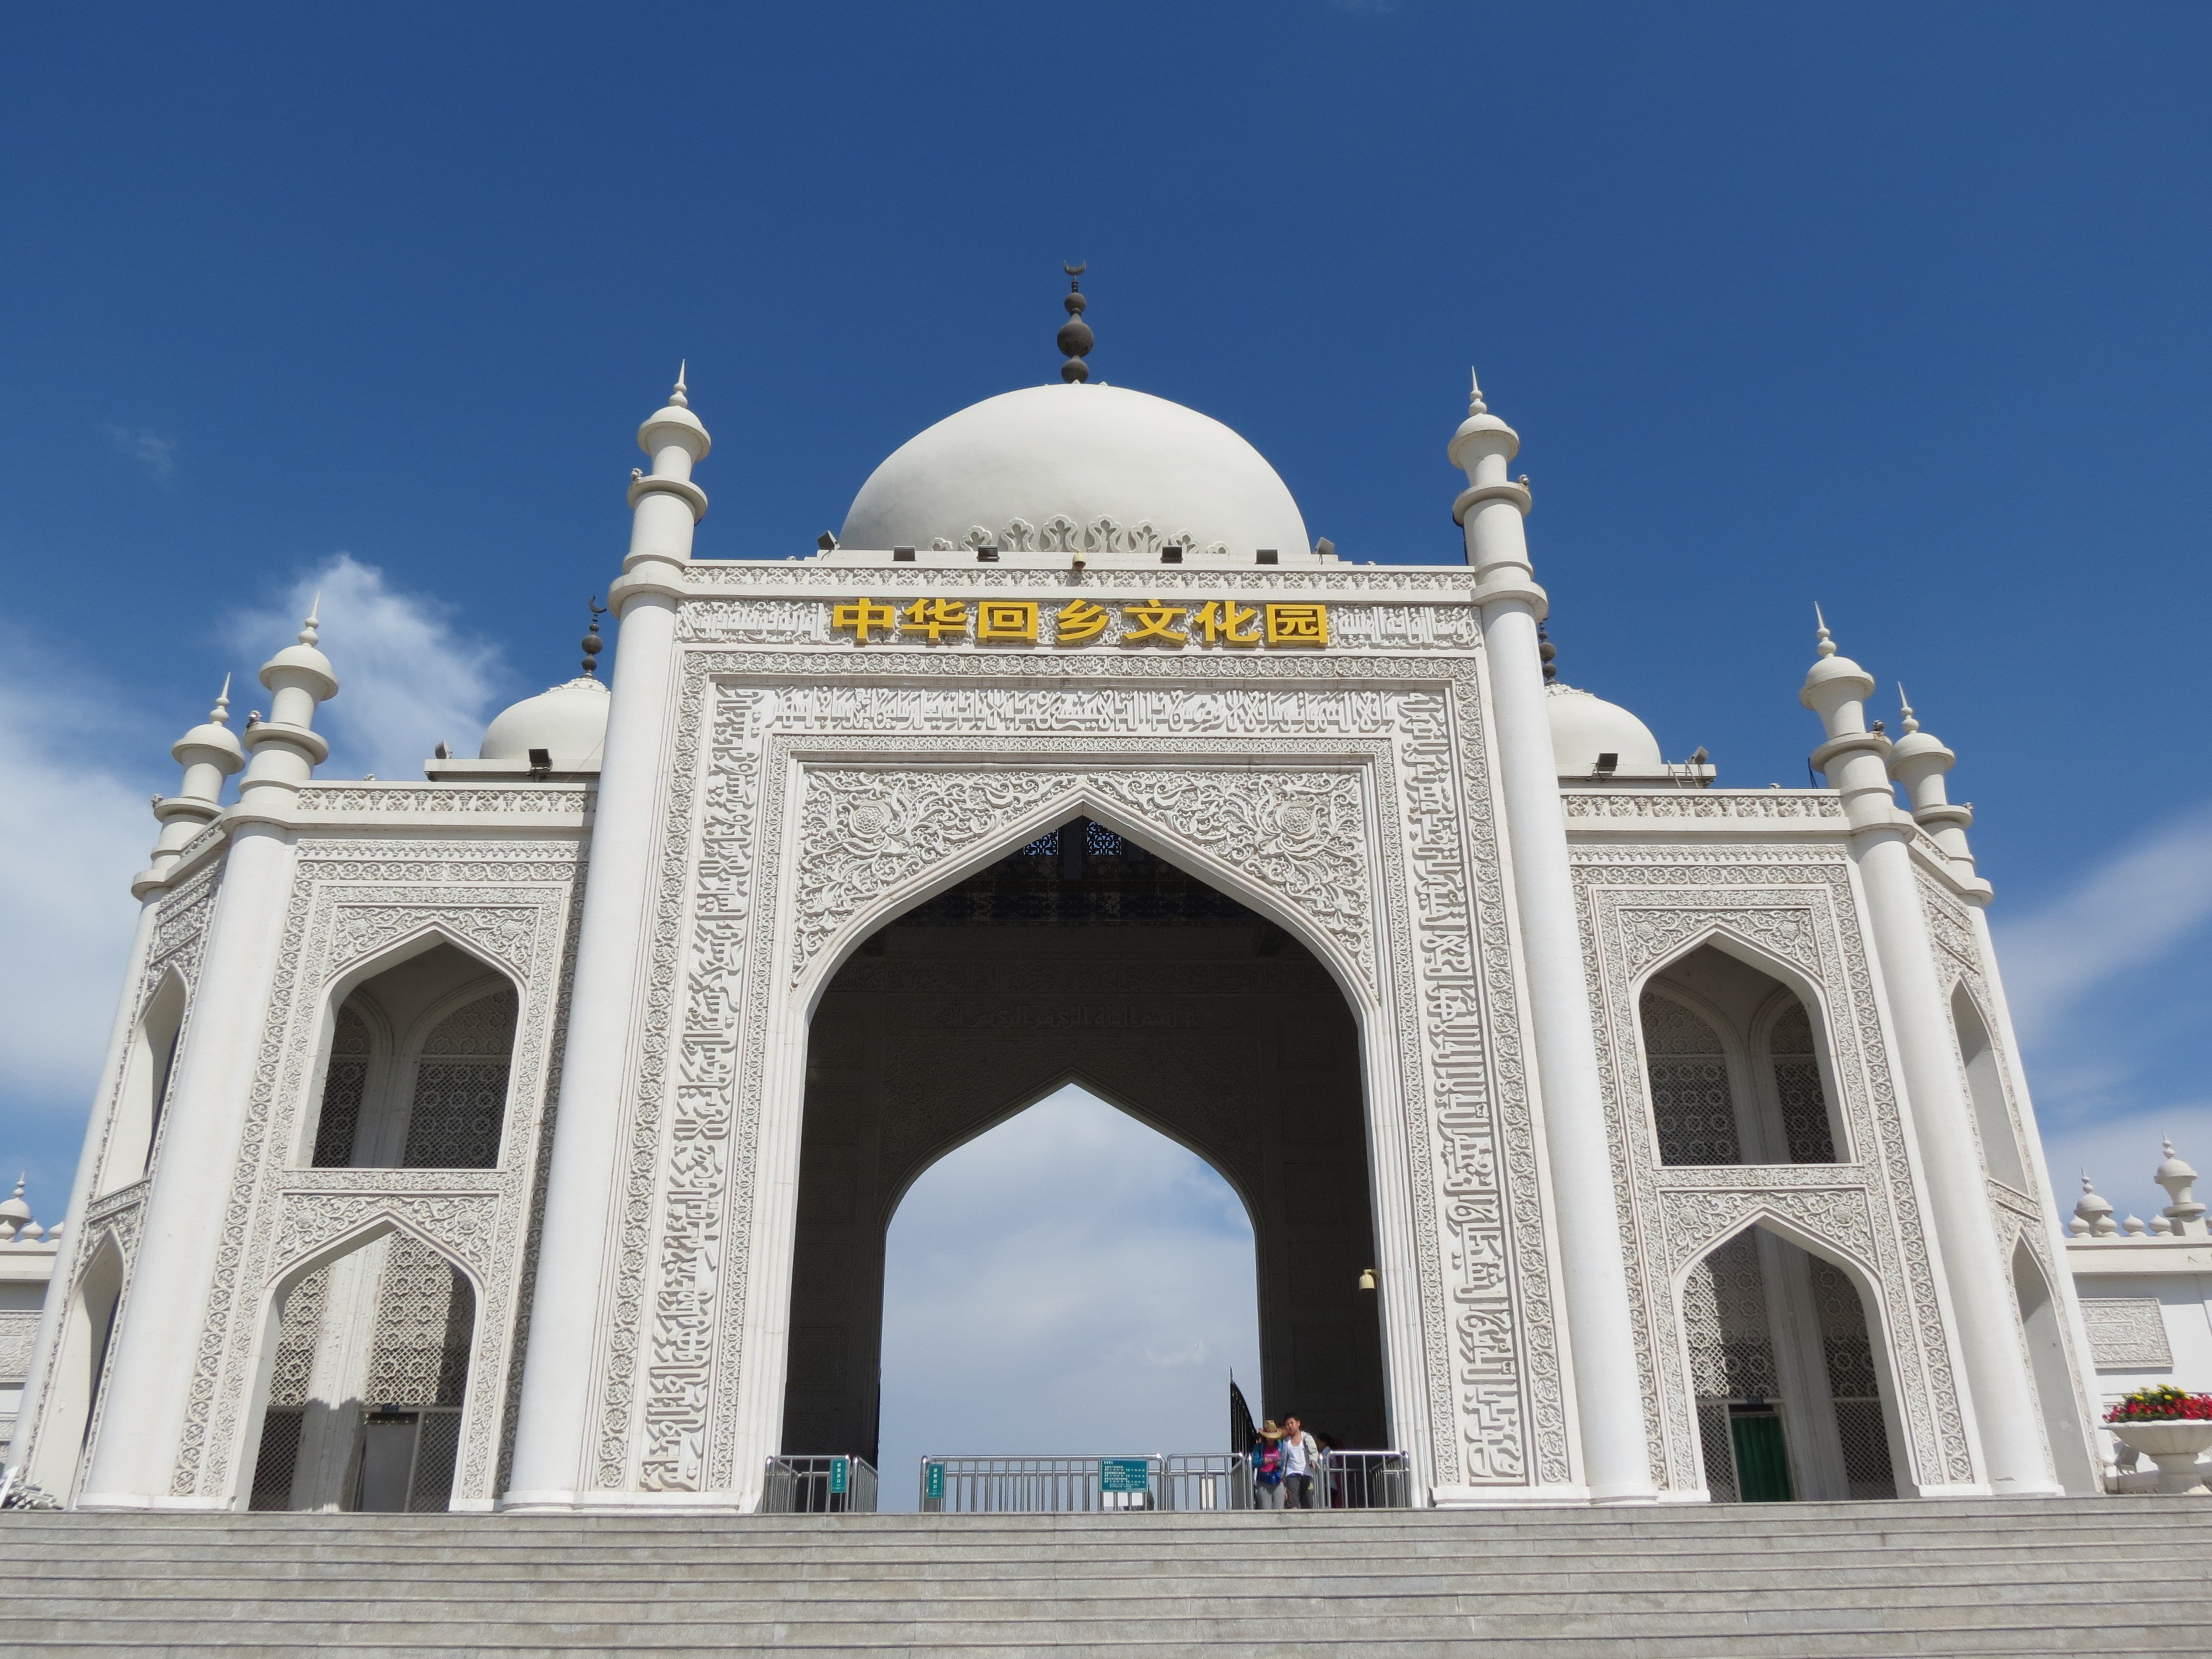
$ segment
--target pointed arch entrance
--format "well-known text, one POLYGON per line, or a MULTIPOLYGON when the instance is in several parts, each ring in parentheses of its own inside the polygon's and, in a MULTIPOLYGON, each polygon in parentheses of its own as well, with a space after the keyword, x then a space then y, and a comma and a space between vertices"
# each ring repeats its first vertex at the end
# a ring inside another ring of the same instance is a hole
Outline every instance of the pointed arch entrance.
MULTIPOLYGON (((782 1444, 787 1451, 878 1453, 884 1236, 899 1197, 939 1158, 1071 1080, 1190 1149, 1220 1172, 1245 1200, 1255 1229, 1267 1413, 1295 1413, 1346 1445, 1389 1443, 1375 1297, 1359 1282, 1376 1261, 1358 1029, 1344 995, 1322 964, 1279 927, 1135 842, 1077 817, 879 927, 839 970, 816 1005, 809 1035, 782 1444)), ((1054 1194, 1006 1194, 1007 1203, 1058 1202, 1054 1194)))

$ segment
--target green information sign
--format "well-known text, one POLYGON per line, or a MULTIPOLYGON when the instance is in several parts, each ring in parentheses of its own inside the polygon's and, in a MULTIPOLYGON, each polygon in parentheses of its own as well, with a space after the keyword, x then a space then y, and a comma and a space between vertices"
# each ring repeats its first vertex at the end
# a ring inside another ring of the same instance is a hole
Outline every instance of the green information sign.
POLYGON ((1140 1493, 1149 1491, 1149 1460, 1144 1457, 1101 1458, 1100 1464, 1101 1492, 1106 1493, 1140 1493))
POLYGON ((932 1462, 925 1465, 924 1480, 924 1497, 927 1499, 942 1499, 945 1494, 945 1467, 942 1462, 932 1462))
POLYGON ((830 1491, 832 1495, 844 1495, 849 1492, 849 1458, 843 1456, 832 1457, 830 1470, 830 1491))

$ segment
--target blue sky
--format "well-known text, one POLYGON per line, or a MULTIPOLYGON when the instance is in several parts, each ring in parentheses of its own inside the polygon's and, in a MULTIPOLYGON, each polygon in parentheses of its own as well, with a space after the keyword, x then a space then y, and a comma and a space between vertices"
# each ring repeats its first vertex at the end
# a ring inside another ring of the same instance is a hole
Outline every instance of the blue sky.
POLYGON ((337 775, 403 775, 441 738, 464 743, 490 711, 572 672, 583 603, 617 568, 633 429, 687 356, 695 405, 716 434, 702 554, 777 556, 806 549, 884 453, 953 408, 1054 374, 1061 258, 1087 258, 1098 375, 1195 404, 1249 435, 1347 558, 1455 559, 1444 449, 1474 362, 1537 486, 1530 532, 1567 678, 1637 708, 1674 755, 1707 745, 1730 785, 1800 782, 1816 724, 1796 702, 1818 598, 1844 645, 1960 752, 1954 793, 1972 800, 2054 1158, 2148 1215, 2158 1132, 2212 1159, 2203 1036, 2212 953, 2212 790, 2202 759, 2208 348, 2208 148, 2202 81, 2212 20, 2203 6, 1544 6, 1186 3, 1094 6, 13 8, 0 27, 0 502, 14 758, 0 817, 0 1155, 28 1170, 43 1216, 58 1207, 109 1012, 151 793, 174 787, 166 750, 232 669, 250 676, 307 589, 328 587, 337 775))

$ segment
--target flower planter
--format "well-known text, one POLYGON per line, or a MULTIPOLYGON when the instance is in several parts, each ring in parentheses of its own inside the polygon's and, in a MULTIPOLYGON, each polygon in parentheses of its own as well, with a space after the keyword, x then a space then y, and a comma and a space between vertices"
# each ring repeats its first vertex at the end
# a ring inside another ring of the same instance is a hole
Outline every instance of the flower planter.
POLYGON ((2180 1494, 2199 1489, 2202 1478, 2197 1466, 2199 1455, 2212 1448, 2212 1420, 2177 1419, 2166 1420, 2133 1420, 2108 1425, 2116 1437, 2155 1462, 2159 1470, 2157 1491, 2162 1494, 2180 1494))

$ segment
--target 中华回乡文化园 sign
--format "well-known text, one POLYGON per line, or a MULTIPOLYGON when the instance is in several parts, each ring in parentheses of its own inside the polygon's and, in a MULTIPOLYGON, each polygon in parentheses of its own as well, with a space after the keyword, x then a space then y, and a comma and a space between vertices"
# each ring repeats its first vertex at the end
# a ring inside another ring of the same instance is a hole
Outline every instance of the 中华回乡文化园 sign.
POLYGON ((898 602, 860 598, 830 602, 832 631, 852 635, 855 641, 921 640, 931 642, 971 639, 985 644, 1165 646, 1200 645, 1232 647, 1321 648, 1328 643, 1328 605, 1311 602, 1260 602, 1248 606, 1226 599, 1176 605, 1156 600, 1102 604, 1078 598, 1059 602, 929 598, 898 602))

